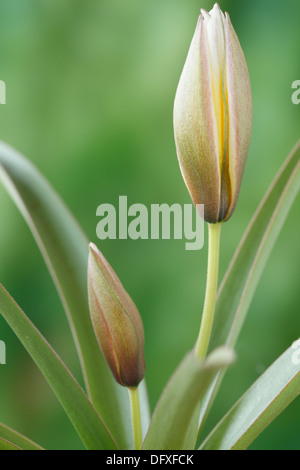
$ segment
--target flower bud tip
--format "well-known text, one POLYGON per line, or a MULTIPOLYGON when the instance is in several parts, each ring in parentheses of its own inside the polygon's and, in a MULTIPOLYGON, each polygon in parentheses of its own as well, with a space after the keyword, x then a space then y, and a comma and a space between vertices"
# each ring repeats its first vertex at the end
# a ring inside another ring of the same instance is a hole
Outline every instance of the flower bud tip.
POLYGON ((95 334, 102 352, 115 378, 121 385, 129 387, 136 387, 144 376, 145 371, 144 352, 144 333, 142 321, 138 311, 134 303, 125 290, 116 274, 98 248, 91 242, 89 248, 90 252, 88 266, 88 291, 90 314, 95 334))

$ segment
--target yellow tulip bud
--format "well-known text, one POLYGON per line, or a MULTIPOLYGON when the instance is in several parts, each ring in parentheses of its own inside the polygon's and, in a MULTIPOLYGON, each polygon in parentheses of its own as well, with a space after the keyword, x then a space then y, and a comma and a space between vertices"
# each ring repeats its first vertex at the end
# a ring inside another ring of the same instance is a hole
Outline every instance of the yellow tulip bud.
POLYGON ((142 321, 138 311, 134 303, 125 290, 116 274, 102 254, 95 245, 91 243, 88 265, 88 291, 90 312, 95 334, 102 352, 117 382, 124 386, 131 387, 136 387, 143 378, 145 373, 144 350, 144 333, 142 321))
POLYGON ((252 101, 250 83, 246 62, 237 37, 227 12, 225 16, 216 3, 214 8, 208 13, 202 9, 177 89, 174 106, 174 127, 176 148, 182 174, 194 204, 204 204, 204 218, 209 224, 229 220, 236 205, 250 144, 252 121, 252 101))

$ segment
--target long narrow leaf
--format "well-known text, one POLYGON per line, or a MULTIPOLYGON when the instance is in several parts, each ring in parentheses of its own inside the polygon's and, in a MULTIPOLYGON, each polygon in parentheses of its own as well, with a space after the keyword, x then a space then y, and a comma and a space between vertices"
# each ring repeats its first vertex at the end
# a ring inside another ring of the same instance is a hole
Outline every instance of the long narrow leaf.
MULTIPOLYGON (((234 346, 246 317, 247 312, 266 263, 300 188, 300 140, 288 157, 262 201, 252 219, 227 271, 219 289, 215 315, 215 321, 209 349, 212 350, 221 345, 234 346)), ((222 371, 216 378, 205 397, 201 406, 200 421, 200 432, 208 411, 216 394, 223 376, 222 371)))
POLYGON ((0 283, 0 312, 22 343, 35 362, 54 391, 83 442, 88 449, 115 449, 116 446, 108 430, 95 409, 85 394, 57 355, 46 341, 7 292, 0 283))
POLYGON ((16 446, 10 442, 4 439, 0 438, 0 450, 24 450, 16 446))
POLYGON ((285 353, 276 360, 238 401, 212 431, 202 445, 200 449, 205 450, 246 450, 256 437, 300 394, 300 361, 294 359, 295 350, 293 344, 285 353))
POLYGON ((201 361, 191 353, 185 357, 172 376, 159 400, 151 421, 150 426, 143 445, 144 450, 184 450, 194 449, 197 431, 192 435, 189 428, 198 404, 212 379, 220 368, 226 367, 233 362, 234 356, 232 351, 224 348, 220 348, 210 355, 206 361, 201 361), (189 433, 190 442, 188 442, 187 435, 189 433))
POLYGON ((25 436, 14 430, 10 428, 2 423, 0 423, 0 437, 3 439, 8 441, 14 445, 21 448, 23 450, 44 450, 43 448, 25 436))
MULTIPOLYGON (((87 390, 89 396, 114 436, 120 448, 130 448, 133 444, 130 420, 130 404, 127 391, 116 383, 99 349, 93 330, 88 310, 87 289, 88 240, 68 209, 50 185, 30 162, 12 148, 0 142, 0 177, 27 222, 43 256, 54 281, 64 306, 75 342, 80 360, 87 390)), ((148 410, 147 395, 144 385, 144 392, 142 398, 142 406, 144 410, 148 410)), ((149 416, 146 411, 143 416, 144 428, 148 428, 149 416)))

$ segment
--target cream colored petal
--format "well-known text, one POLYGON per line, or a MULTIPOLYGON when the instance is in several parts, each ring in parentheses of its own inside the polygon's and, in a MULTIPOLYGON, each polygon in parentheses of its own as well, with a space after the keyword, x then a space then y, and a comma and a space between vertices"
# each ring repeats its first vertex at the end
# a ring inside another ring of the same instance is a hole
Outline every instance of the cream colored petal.
POLYGON ((209 47, 211 72, 213 96, 216 117, 217 121, 219 145, 220 168, 222 169, 224 152, 224 143, 226 139, 225 114, 225 97, 225 42, 224 19, 223 15, 217 3, 210 12, 210 20, 205 23, 207 34, 209 47))
POLYGON ((204 21, 207 22, 210 20, 210 15, 206 10, 202 9, 201 8, 201 13, 204 21))
POLYGON ((220 197, 220 174, 218 156, 218 137, 211 86, 211 80, 208 45, 202 16, 200 16, 177 89, 174 105, 174 128, 177 153, 182 173, 194 204, 204 204, 205 218, 208 222, 216 222, 218 218, 220 197))
POLYGON ((225 220, 230 217, 236 205, 250 145, 252 122, 252 101, 250 81, 247 67, 243 52, 236 34, 232 26, 229 16, 226 13, 225 28, 226 54, 226 65, 229 126, 228 136, 229 174, 231 189, 231 202, 225 220))
POLYGON ((209 13, 210 20, 205 23, 207 29, 209 44, 211 58, 214 69, 214 73, 219 76, 219 72, 224 60, 225 52, 225 45, 224 22, 224 17, 217 3, 209 13))

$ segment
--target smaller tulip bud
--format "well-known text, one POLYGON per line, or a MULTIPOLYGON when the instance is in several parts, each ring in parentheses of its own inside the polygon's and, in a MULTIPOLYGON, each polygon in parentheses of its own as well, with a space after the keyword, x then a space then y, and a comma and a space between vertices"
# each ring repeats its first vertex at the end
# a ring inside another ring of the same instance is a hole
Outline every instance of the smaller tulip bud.
POLYGON ((91 243, 88 265, 88 292, 90 313, 96 337, 102 352, 115 378, 119 384, 129 387, 137 387, 140 381, 143 379, 145 371, 144 350, 144 331, 142 321, 138 311, 134 303, 125 290, 116 274, 102 254, 95 245, 91 243))

